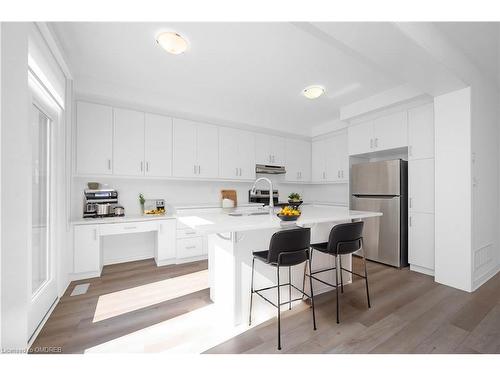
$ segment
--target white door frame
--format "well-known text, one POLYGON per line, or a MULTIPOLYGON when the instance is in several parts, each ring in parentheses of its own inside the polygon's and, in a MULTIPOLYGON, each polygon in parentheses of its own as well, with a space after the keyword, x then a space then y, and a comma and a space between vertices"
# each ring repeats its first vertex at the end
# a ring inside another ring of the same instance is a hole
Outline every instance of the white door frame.
MULTIPOLYGON (((29 84, 31 95, 31 104, 51 120, 49 131, 50 137, 49 182, 49 255, 48 280, 44 282, 35 294, 32 293, 32 251, 28 259, 28 337, 28 341, 33 341, 48 317, 48 313, 58 300, 58 260, 60 256, 60 225, 57 219, 60 215, 61 200, 54 198, 65 196, 60 194, 62 184, 60 169, 64 167, 58 160, 60 155, 61 123, 63 112, 34 74, 30 70, 29 75, 29 84)), ((31 235, 29 239, 30 249, 32 249, 31 235)))

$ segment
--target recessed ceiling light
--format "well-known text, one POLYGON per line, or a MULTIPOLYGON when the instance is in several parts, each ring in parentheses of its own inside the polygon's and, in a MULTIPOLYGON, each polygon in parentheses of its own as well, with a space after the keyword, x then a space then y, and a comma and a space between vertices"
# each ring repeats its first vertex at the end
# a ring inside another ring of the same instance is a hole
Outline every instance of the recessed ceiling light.
POLYGON ((305 88, 302 92, 302 93, 306 98, 311 99, 315 99, 319 97, 325 93, 325 88, 321 86, 317 85, 313 85, 305 88))
POLYGON ((163 32, 158 34, 156 38, 157 43, 164 49, 168 52, 176 55, 184 52, 187 50, 188 44, 186 40, 182 36, 175 32, 163 32))

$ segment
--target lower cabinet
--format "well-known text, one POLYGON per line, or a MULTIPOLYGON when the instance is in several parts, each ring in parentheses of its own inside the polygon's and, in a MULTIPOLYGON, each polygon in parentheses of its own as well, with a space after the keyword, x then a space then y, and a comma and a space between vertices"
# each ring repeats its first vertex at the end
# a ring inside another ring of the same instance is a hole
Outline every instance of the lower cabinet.
POLYGON ((73 273, 100 273, 102 266, 100 250, 100 240, 99 225, 74 225, 74 262, 73 273))
POLYGON ((201 259, 207 255, 207 251, 206 238, 196 231, 178 222, 177 229, 177 259, 179 263, 180 263, 194 259, 201 259))
POLYGON ((157 245, 155 255, 155 261, 158 266, 166 264, 170 264, 175 263, 176 255, 176 220, 163 220, 158 222, 158 226, 157 245))
POLYGON ((434 253, 435 249, 434 242, 434 214, 430 213, 424 213, 410 212, 409 214, 408 253, 410 266, 413 270, 429 274, 434 274, 434 253))

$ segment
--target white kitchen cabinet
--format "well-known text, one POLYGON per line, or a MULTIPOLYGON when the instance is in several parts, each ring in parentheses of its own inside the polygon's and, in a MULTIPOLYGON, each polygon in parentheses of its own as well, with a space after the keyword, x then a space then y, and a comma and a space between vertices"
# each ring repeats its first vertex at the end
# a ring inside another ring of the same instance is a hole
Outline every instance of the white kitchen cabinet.
POLYGON ((113 174, 125 176, 139 176, 144 175, 145 166, 144 159, 144 113, 125 109, 114 108, 114 112, 113 159, 113 174))
POLYGON ((100 273, 102 266, 100 248, 99 225, 79 225, 74 227, 74 262, 73 273, 100 273))
POLYGON ((347 135, 346 131, 342 131, 332 135, 327 138, 313 141, 312 146, 312 178, 313 182, 344 182, 348 180, 349 166, 348 168, 347 135))
POLYGON ((287 138, 285 142, 285 159, 286 173, 285 177, 286 181, 295 182, 308 182, 311 178, 311 144, 310 142, 298 139, 287 138))
POLYGON ((408 162, 408 186, 409 208, 410 212, 434 213, 434 158, 426 159, 412 160, 408 162))
POLYGON ((218 131, 218 127, 206 124, 202 124, 197 127, 197 154, 198 176, 199 177, 211 178, 218 177, 219 159, 219 155, 218 153, 219 149, 218 144, 219 140, 218 131))
POLYGON ((180 119, 173 119, 173 175, 177 177, 195 177, 214 178, 218 176, 218 128, 212 125, 180 119))
POLYGON ((312 181, 317 182, 326 181, 326 149, 327 147, 325 138, 318 140, 314 140, 312 143, 312 181))
POLYGON ((347 147, 347 132, 340 132, 326 139, 326 148, 325 152, 326 160, 326 180, 332 182, 339 182, 348 180, 349 165, 347 147))
POLYGON ((285 164, 285 139, 281 137, 260 133, 255 133, 255 160, 256 164, 275 165, 281 166, 285 164))
POLYGON ((404 147, 408 145, 408 116, 406 110, 377 118, 373 120, 350 126, 348 129, 348 151, 349 155, 356 155, 398 148, 404 147))
POLYGON ((164 116, 146 113, 145 118, 144 145, 145 175, 155 177, 167 177, 172 175, 172 118, 164 116))
POLYGON ((235 179, 255 179, 255 138, 254 133, 237 129, 222 127, 219 130, 219 159, 220 165, 219 169, 221 177, 235 179))
POLYGON ((348 151, 349 155, 354 155, 366 153, 372 151, 373 147, 373 124, 370 120, 369 121, 354 125, 348 127, 348 151))
POLYGON ((408 252, 409 262, 412 269, 421 272, 432 274, 434 269, 434 253, 435 249, 434 240, 434 214, 422 213, 409 213, 409 234, 408 241, 409 247, 408 252))
POLYGON ((408 154, 409 160, 428 158, 434 158, 434 118, 433 103, 430 103, 423 106, 413 108, 408 111, 408 154))
POLYGON ((373 120, 373 133, 374 137, 373 142, 374 150, 376 151, 393 149, 407 146, 408 140, 407 111, 399 112, 389 115, 377 118, 378 119, 373 120))
POLYGON ((113 173, 113 162, 112 158, 113 142, 113 111, 111 107, 92 103, 82 102, 78 101, 76 107, 76 115, 77 119, 76 130, 76 174, 86 174, 107 175, 113 173))
POLYGON ((162 265, 176 262, 175 261, 176 255, 176 220, 160 220, 158 224, 157 247, 155 255, 155 260, 157 265, 162 265))

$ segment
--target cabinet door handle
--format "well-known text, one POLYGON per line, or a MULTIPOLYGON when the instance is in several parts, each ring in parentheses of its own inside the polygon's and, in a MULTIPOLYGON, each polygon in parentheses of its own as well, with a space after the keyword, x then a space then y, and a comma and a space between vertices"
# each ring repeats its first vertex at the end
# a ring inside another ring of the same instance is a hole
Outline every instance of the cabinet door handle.
POLYGON ((412 227, 412 216, 410 216, 409 219, 409 226, 412 227))
POLYGON ((130 230, 135 229, 138 227, 134 226, 127 226, 123 228, 126 230, 130 230))
POLYGON ((198 174, 201 174, 201 167, 202 166, 198 165, 198 174))
POLYGON ((150 162, 146 161, 146 172, 149 172, 149 163, 150 162))
POLYGON ((413 204, 412 203, 412 199, 410 196, 409 201, 409 207, 412 208, 413 204))
POLYGON ((107 164, 108 170, 111 170, 111 159, 107 159, 107 164))
POLYGON ((341 170, 341 178, 344 178, 344 170, 341 170))
POLYGON ((185 249, 192 249, 197 247, 194 245, 190 246, 186 246, 185 249))
POLYGON ((140 171, 143 172, 143 164, 144 164, 142 160, 140 163, 140 171))
POLYGON ((189 232, 185 232, 186 235, 193 235, 197 233, 195 231, 191 231, 189 232))

